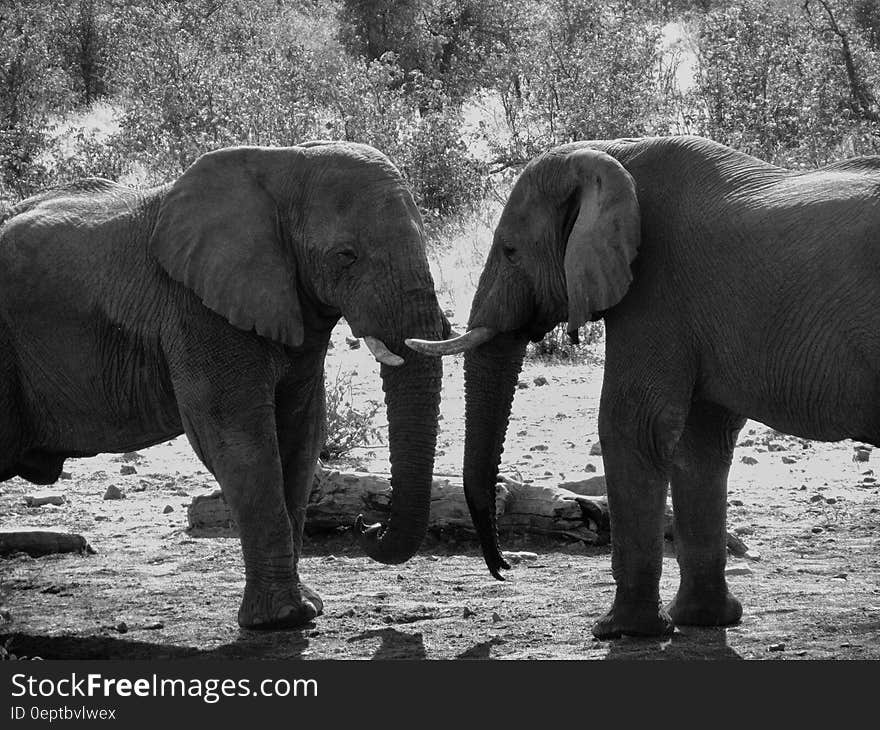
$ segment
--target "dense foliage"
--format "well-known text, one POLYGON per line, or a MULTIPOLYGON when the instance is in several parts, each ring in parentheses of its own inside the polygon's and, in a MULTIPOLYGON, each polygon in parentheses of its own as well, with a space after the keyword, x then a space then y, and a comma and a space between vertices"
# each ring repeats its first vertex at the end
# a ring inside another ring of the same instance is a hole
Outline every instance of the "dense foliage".
MULTIPOLYGON (((145 185, 174 178, 206 150, 233 144, 288 145, 313 137, 369 142, 387 153, 409 180, 439 248, 453 226, 502 200, 514 175, 528 158, 552 145, 576 139, 678 133, 702 134, 781 165, 804 168, 880 149, 880 0, 70 0, 0 0, 0 207, 55 182, 93 174, 145 185)), ((544 347, 553 356, 565 346, 558 332, 544 347)))

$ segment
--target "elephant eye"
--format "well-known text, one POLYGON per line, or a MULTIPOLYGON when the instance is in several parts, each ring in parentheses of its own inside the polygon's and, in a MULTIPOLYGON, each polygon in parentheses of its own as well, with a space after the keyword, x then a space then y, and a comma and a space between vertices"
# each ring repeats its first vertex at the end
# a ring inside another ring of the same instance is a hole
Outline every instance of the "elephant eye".
POLYGON ((343 267, 351 266, 357 259, 357 253, 352 249, 348 249, 337 250, 337 257, 343 267))

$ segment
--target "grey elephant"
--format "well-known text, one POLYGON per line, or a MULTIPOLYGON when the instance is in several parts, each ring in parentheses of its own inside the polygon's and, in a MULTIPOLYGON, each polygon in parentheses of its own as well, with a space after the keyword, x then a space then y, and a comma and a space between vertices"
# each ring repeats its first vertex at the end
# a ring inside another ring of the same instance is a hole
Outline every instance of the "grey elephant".
POLYGON ((494 506, 495 482, 515 387, 526 345, 566 318, 572 338, 583 323, 605 317, 606 360, 598 429, 606 471, 616 592, 612 608, 592 629, 597 638, 668 634, 677 625, 732 625, 743 611, 725 583, 727 477, 737 436, 747 417, 803 438, 830 441, 851 438, 880 445, 880 157, 853 159, 810 172, 790 172, 697 136, 570 143, 533 159, 518 179, 506 203, 474 298, 467 334, 441 343, 411 342, 412 347, 437 354, 465 351, 466 423, 464 478, 467 499, 489 569, 497 577, 507 565, 498 550, 494 506), (671 483, 681 586, 666 611, 660 603, 664 503, 671 483))
POLYGON ((405 349, 405 336, 448 337, 448 325, 438 305, 426 256, 421 216, 397 169, 383 154, 366 145, 318 141, 288 148, 236 147, 204 154, 172 184, 139 191, 102 179, 89 179, 32 197, 14 206, 0 229, 0 482, 17 475, 41 485, 58 479, 65 459, 146 447, 185 433, 197 454, 218 481, 239 527, 246 577, 238 621, 243 627, 272 629, 304 625, 323 610, 319 595, 300 581, 298 569, 307 500, 325 428, 324 361, 331 329, 343 315, 355 336, 363 337, 381 364, 387 410, 394 496, 388 522, 356 529, 369 556, 386 563, 402 563, 416 552, 427 528, 442 371, 437 360, 405 349))

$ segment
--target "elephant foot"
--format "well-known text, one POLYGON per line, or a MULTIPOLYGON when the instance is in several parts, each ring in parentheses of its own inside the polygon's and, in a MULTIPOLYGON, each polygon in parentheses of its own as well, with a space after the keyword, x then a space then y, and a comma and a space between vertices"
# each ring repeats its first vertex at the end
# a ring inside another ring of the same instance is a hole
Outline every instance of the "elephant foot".
POLYGON ((247 584, 238 615, 238 623, 243 628, 255 630, 278 630, 302 628, 312 622, 323 610, 323 602, 316 592, 300 582, 296 588, 278 588, 268 589, 247 584))
POLYGON ((660 637, 671 635, 674 630, 673 621, 658 601, 624 602, 616 599, 611 610, 593 626, 592 632, 595 637, 601 639, 615 639, 624 636, 660 637))
POLYGON ((742 615, 742 604, 725 589, 723 593, 717 594, 710 594, 685 591, 680 588, 674 599, 667 608, 668 612, 676 624, 686 626, 726 626, 738 623, 742 615))

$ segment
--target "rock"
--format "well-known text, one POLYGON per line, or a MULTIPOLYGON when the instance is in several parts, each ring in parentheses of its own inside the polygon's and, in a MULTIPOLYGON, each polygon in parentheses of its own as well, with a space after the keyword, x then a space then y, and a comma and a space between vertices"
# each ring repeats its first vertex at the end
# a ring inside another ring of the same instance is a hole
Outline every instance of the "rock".
POLYGON ((503 621, 502 617, 496 612, 492 612, 492 619, 493 623, 497 623, 503 621))
POLYGON ((82 555, 95 554, 95 550, 89 545, 82 535, 71 533, 64 533, 50 530, 44 531, 36 530, 28 531, 0 530, 0 555, 9 555, 17 553, 25 553, 33 558, 51 554, 76 552, 82 555))
POLYGON ((821 501, 823 499, 822 495, 817 495, 816 495, 811 496, 809 501, 814 503, 817 502, 821 501))
POLYGON ((60 475, 60 479, 63 480, 68 480, 72 479, 72 477, 71 473, 66 471, 62 471, 60 475))
POLYGON ((123 634, 128 632, 128 627, 125 621, 120 621, 115 627, 116 631, 123 634))
POLYGON ((345 341, 350 349, 359 349, 361 344, 359 339, 354 337, 346 336, 345 341))
POLYGON ((168 514, 174 511, 174 507, 170 505, 166 505, 163 509, 163 514, 168 514))
POLYGON ((138 473, 135 467, 127 464, 120 466, 120 475, 130 475, 138 473))
POLYGON ((861 471, 860 473, 865 476, 872 476, 874 473, 873 469, 868 468, 861 471))
POLYGON ((758 463, 758 461, 756 458, 749 456, 743 456, 740 460, 742 464, 750 465, 754 465, 758 463))
POLYGON ((602 451, 601 442, 597 441, 591 447, 589 453, 592 456, 598 456, 602 455, 602 451))
POLYGON ((738 448, 739 447, 749 447, 753 446, 755 442, 754 441, 753 439, 743 439, 737 443, 738 448))
POLYGON ((54 505, 58 506, 62 505, 66 502, 66 498, 62 495, 55 494, 41 493, 43 494, 29 495, 24 498, 26 506, 32 508, 40 507, 46 505, 54 505))
POLYGON ((587 463, 585 467, 585 471, 589 473, 595 472, 596 471, 596 467, 595 465, 591 463, 587 463))
POLYGON ((522 380, 517 381, 517 388, 520 389, 527 389, 530 387, 529 384, 522 380))
POLYGON ((823 532, 823 530, 822 528, 817 526, 818 527, 813 527, 811 531, 815 534, 819 534, 823 532))
POLYGON ((533 384, 539 387, 548 385, 548 382, 545 376, 538 376, 533 379, 533 384))
POLYGON ((853 448, 854 452, 853 457, 853 461, 858 462, 865 462, 869 461, 870 457, 871 449, 865 446, 855 446, 853 448))
POLYGON ((825 499, 825 502, 830 505, 836 504, 838 500, 833 497, 829 497, 825 499))
POLYGON ((863 477, 861 481, 863 485, 869 485, 873 486, 877 481, 876 477, 868 476, 867 477, 863 477))
POLYGON ((744 505, 743 501, 738 499, 732 499, 734 500, 729 500, 728 504, 731 506, 736 506, 740 507, 744 505))
POLYGON ((530 451, 534 452, 539 451, 547 451, 549 447, 545 444, 537 444, 531 447, 530 446, 530 451))
POLYGON ((793 457, 789 456, 783 456, 781 460, 782 460, 783 463, 788 464, 793 464, 797 462, 797 459, 793 457))
POLYGON ((120 488, 112 484, 108 486, 108 487, 103 497, 104 500, 117 500, 125 498, 125 495, 120 488))
POLYGON ((767 446, 768 447, 768 451, 773 452, 787 451, 788 447, 782 444, 775 442, 769 442, 767 446))
POLYGON ((773 652, 784 651, 786 647, 784 643, 775 643, 768 646, 769 651, 773 652))
POLYGON ((465 606, 462 614, 463 618, 469 618, 476 615, 476 613, 467 606, 465 606))

